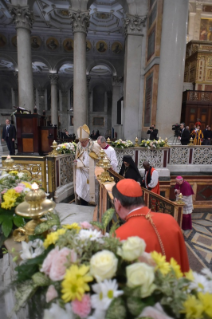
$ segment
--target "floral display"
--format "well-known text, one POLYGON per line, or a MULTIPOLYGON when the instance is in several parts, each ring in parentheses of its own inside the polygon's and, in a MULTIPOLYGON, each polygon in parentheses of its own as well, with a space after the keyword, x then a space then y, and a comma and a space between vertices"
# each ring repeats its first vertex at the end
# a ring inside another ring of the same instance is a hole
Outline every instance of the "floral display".
POLYGON ((67 143, 59 144, 56 149, 56 151, 60 154, 75 154, 76 150, 77 144, 73 142, 71 142, 67 143))
POLYGON ((138 144, 142 147, 146 147, 148 149, 157 149, 161 147, 164 147, 165 143, 166 142, 162 139, 156 140, 151 140, 147 139, 149 140, 142 140, 140 144, 138 144))
POLYGON ((120 139, 118 140, 114 141, 116 142, 111 142, 111 145, 114 147, 123 149, 125 148, 134 147, 134 143, 133 145, 132 141, 128 140, 124 141, 120 139))
POLYGON ((43 239, 43 248, 41 239, 27 243, 22 242, 22 250, 21 255, 24 260, 16 269, 17 273, 16 283, 19 282, 16 297, 17 301, 16 310, 25 302, 39 296, 44 301, 43 306, 36 305, 37 311, 42 310, 38 317, 46 319, 52 318, 71 319, 87 318, 92 319, 156 318, 169 318, 191 319, 212 318, 212 274, 209 269, 202 270, 202 274, 190 271, 184 275, 181 271, 180 267, 173 258, 168 263, 163 255, 154 251, 150 254, 145 252, 146 243, 141 238, 131 237, 121 243, 113 234, 103 233, 95 229, 88 222, 80 224, 75 223, 71 225, 59 226, 56 231, 50 233, 43 239))
POLYGON ((11 171, 7 174, 5 174, 0 177, 0 236, 0 244, 2 245, 3 242, 10 234, 13 228, 24 226, 25 222, 24 218, 15 214, 15 207, 19 204, 23 202, 26 194, 31 188, 31 184, 29 181, 29 176, 25 173, 20 172, 16 171, 11 171))

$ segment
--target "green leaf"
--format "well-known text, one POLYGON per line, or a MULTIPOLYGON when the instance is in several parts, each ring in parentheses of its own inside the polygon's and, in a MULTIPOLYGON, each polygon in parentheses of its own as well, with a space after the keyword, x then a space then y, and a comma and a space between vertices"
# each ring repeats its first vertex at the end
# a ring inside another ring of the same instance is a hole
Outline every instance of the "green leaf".
POLYGON ((36 287, 34 286, 32 281, 30 279, 29 281, 25 281, 24 283, 18 285, 18 286, 15 293, 16 299, 16 304, 13 310, 13 312, 17 312, 20 308, 30 297, 36 291, 36 287))
POLYGON ((16 215, 14 217, 13 215, 13 220, 14 224, 18 227, 23 227, 25 225, 25 221, 23 217, 16 215))
POLYGON ((102 219, 102 225, 104 230, 105 230, 109 223, 112 219, 114 215, 115 210, 113 209, 115 208, 111 208, 109 209, 103 214, 102 219))
POLYGON ((140 315, 142 311, 147 305, 143 302, 141 298, 137 297, 128 297, 127 302, 127 306, 131 314, 137 317, 138 316, 140 315))
POLYGON ((49 279, 45 276, 45 274, 40 273, 42 272, 39 272, 35 273, 32 277, 32 279, 35 285, 38 286, 45 287, 43 286, 48 286, 50 283, 49 279))
POLYGON ((125 305, 122 299, 120 298, 115 298, 111 303, 106 313, 105 319, 125 319, 126 317, 126 310, 125 305))
POLYGON ((109 232, 109 234, 115 236, 115 234, 116 236, 115 231, 118 227, 118 222, 117 222, 113 224, 109 232))
POLYGON ((94 226, 98 227, 100 229, 104 228, 103 227, 101 223, 97 221, 93 221, 89 223, 92 224, 94 226))
POLYGON ((2 230, 5 237, 8 237, 11 232, 13 227, 13 223, 11 219, 7 218, 9 219, 5 219, 2 224, 2 230))
POLYGON ((44 222, 36 226, 35 231, 34 229, 34 234, 36 235, 41 234, 48 230, 50 227, 47 222, 44 222))

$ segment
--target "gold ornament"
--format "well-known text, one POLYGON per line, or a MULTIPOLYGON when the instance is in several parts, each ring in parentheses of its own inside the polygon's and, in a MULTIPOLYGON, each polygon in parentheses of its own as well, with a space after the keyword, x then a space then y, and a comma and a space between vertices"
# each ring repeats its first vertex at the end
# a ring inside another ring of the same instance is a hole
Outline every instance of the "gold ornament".
POLYGON ((106 156, 103 160, 103 164, 102 167, 104 168, 104 172, 100 173, 102 174, 98 176, 98 180, 99 179, 101 183, 110 182, 114 181, 114 178, 110 176, 109 172, 108 171, 109 168, 111 167, 110 162, 106 156))
POLYGON ((51 147, 53 148, 53 151, 49 153, 49 155, 56 156, 58 155, 58 153, 56 149, 58 144, 56 144, 58 143, 54 140, 51 147))
POLYGON ((168 143, 168 138, 165 138, 165 142, 164 147, 170 148, 168 147, 170 147, 168 143))
POLYGON ((178 197, 177 203, 180 204, 185 204, 182 200, 183 196, 181 192, 178 197))
POLYGON ((191 137, 189 141, 191 142, 187 145, 192 146, 193 146, 193 138, 191 137))
POLYGON ((135 140, 135 145, 133 146, 138 147, 139 147, 138 141, 138 137, 136 137, 135 140))

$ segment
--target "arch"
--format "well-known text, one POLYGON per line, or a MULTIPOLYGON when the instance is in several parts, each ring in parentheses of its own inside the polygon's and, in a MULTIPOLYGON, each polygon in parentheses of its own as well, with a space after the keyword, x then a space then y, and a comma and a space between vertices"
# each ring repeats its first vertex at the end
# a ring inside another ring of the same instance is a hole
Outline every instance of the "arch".
MULTIPOLYGON (((121 4, 125 12, 127 13, 129 12, 129 8, 128 5, 127 0, 116 0, 117 2, 121 4)), ((87 5, 87 9, 89 9, 91 5, 96 1, 94 0, 89 0, 87 5)))
POLYGON ((2 53, 0 53, 0 60, 3 59, 7 61, 12 62, 14 66, 14 68, 17 72, 18 68, 17 61, 10 56, 6 54, 2 53))
POLYGON ((104 86, 106 92, 107 91, 111 91, 112 89, 112 82, 110 83, 104 79, 103 78, 100 78, 96 79, 91 79, 91 81, 89 87, 89 91, 92 91, 96 86, 101 84, 102 85, 104 86))
POLYGON ((46 58, 36 55, 32 55, 32 62, 41 62, 45 64, 48 68, 50 70, 52 69, 52 65, 50 63, 46 58))
POLYGON ((74 58, 70 59, 67 57, 64 58, 60 60, 54 65, 53 70, 54 70, 58 73, 62 65, 67 64, 73 64, 73 59, 74 58))
POLYGON ((92 69, 94 67, 101 64, 102 65, 104 65, 110 68, 111 72, 113 76, 117 76, 117 72, 113 64, 110 62, 106 60, 95 60, 97 61, 93 61, 87 66, 86 73, 88 75, 92 69))

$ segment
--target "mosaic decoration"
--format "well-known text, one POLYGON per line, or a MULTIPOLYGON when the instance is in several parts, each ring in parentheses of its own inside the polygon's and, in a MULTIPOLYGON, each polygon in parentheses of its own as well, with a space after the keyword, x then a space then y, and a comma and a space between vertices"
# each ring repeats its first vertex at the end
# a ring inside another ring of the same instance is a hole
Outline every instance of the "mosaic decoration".
POLYGON ((200 148, 194 148, 193 151, 193 163, 191 164, 203 164, 205 165, 212 164, 212 149, 208 147, 202 148, 202 147, 200 148))
POLYGON ((169 164, 171 165, 176 164, 180 165, 185 164, 189 164, 189 148, 185 147, 175 147, 177 148, 172 147, 170 150, 170 160, 169 164))
POLYGON ((123 47, 121 43, 117 41, 113 43, 111 47, 112 52, 116 54, 120 54, 123 50, 123 47))
POLYGON ((40 47, 41 43, 41 39, 37 36, 32 36, 31 39, 31 45, 32 49, 38 49, 40 47))
POLYGON ((59 43, 57 39, 53 37, 51 37, 47 39, 46 44, 49 49, 53 51, 57 49, 59 47, 59 43))
POLYGON ((149 162, 151 166, 159 168, 163 167, 163 150, 139 150, 138 155, 138 164, 139 162, 138 169, 144 168, 143 167, 143 163, 144 161, 148 161, 149 162))
POLYGON ((86 52, 89 52, 91 50, 92 46, 90 41, 88 39, 86 42, 86 52))
POLYGON ((73 39, 69 38, 68 38, 64 40, 63 45, 64 50, 68 52, 72 52, 74 47, 73 46, 73 39))
POLYGON ((97 51, 101 53, 103 53, 107 51, 107 43, 105 41, 101 40, 97 42, 96 47, 97 51))

